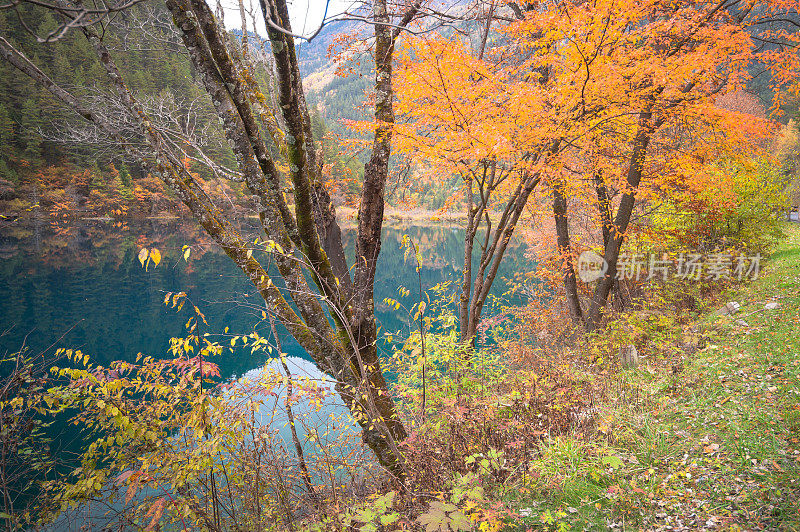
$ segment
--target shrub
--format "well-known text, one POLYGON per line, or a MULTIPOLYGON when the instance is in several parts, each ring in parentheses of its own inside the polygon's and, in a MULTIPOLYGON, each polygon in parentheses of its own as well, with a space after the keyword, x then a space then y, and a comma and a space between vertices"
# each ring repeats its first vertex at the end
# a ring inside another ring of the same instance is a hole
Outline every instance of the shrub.
POLYGON ((651 225, 644 230, 652 242, 659 242, 661 247, 670 250, 687 248, 704 251, 732 248, 753 252, 765 252, 782 236, 780 225, 782 218, 779 213, 785 208, 787 178, 779 169, 766 159, 739 161, 730 160, 717 162, 698 171, 694 180, 687 186, 677 191, 667 192, 661 203, 650 217, 651 225))
POLYGON ((476 349, 459 343, 455 316, 444 307, 428 321, 431 332, 426 333, 424 352, 419 332, 413 333, 393 357, 393 368, 398 376, 395 391, 402 403, 407 426, 413 429, 404 444, 414 485, 425 491, 438 492, 465 475, 475 474, 482 478, 487 497, 500 496, 493 489, 502 490, 512 475, 525 474, 522 466, 538 448, 538 441, 570 431, 579 413, 587 409, 592 395, 588 385, 568 366, 541 359, 531 347, 506 341, 491 347, 476 349))

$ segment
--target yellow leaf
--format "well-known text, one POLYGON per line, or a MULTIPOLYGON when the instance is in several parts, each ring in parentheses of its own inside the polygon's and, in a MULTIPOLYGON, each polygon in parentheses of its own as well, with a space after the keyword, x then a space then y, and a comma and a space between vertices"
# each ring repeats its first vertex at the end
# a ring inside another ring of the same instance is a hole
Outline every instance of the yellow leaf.
POLYGON ((161 255, 159 250, 155 248, 153 248, 150 252, 150 258, 153 262, 156 267, 160 262, 161 260, 161 255))
POLYGON ((144 266, 149 254, 149 252, 147 248, 142 248, 138 254, 138 258, 143 267, 145 267, 144 266))

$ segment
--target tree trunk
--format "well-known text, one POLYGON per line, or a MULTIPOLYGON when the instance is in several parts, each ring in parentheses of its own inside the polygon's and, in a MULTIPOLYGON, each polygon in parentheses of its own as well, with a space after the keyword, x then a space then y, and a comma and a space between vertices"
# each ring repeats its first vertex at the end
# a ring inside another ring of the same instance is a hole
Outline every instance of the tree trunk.
MULTIPOLYGON (((532 174, 526 172, 509 199, 492 235, 491 224, 488 212, 488 195, 482 198, 483 204, 481 211, 486 219, 486 231, 481 251, 481 255, 469 303, 469 310, 467 316, 467 321, 460 324, 462 331, 460 336, 463 344, 474 343, 482 314, 483 308, 511 238, 532 192, 539 183, 541 176, 538 172, 532 174)), ((472 236, 468 235, 470 241, 477 234, 477 225, 474 225, 472 236)), ((467 241, 464 248, 471 246, 471 242, 467 241)))
POLYGON ((473 180, 472 173, 468 172, 466 182, 465 198, 467 203, 467 226, 465 231, 464 250, 464 264, 462 272, 462 280, 461 293, 459 299, 459 313, 460 335, 459 340, 462 345, 468 342, 470 339, 467 335, 467 324, 469 320, 469 305, 471 293, 472 277, 472 258, 476 225, 480 221, 476 219, 476 214, 480 217, 480 212, 473 207, 473 180))
POLYGON ((627 189, 620 202, 605 248, 604 258, 607 264, 607 270, 604 276, 599 280, 594 292, 586 318, 586 328, 589 333, 599 326, 608 297, 616 279, 619 255, 633 210, 637 191, 642 177, 647 150, 653 131, 663 123, 663 119, 653 120, 652 109, 655 95, 651 100, 639 114, 639 120, 636 134, 633 141, 633 149, 630 157, 626 183, 627 189))
POLYGON ((557 244, 558 258, 561 262, 562 278, 570 317, 575 324, 583 324, 584 320, 577 287, 577 280, 572 258, 572 252, 567 215, 567 199, 564 193, 565 182, 555 182, 552 188, 553 198, 553 209, 557 238, 557 244))

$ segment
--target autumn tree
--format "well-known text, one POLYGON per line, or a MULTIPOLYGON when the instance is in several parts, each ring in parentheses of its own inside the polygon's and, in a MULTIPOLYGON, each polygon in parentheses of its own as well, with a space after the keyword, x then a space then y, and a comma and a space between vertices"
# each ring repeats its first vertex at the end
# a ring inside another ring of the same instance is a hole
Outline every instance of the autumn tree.
POLYGON ((46 9, 55 13, 61 24, 38 37, 43 42, 59 39, 70 32, 79 32, 93 51, 100 66, 102 79, 88 80, 106 88, 102 100, 84 98, 86 87, 69 90, 55 82, 10 39, 0 35, 0 56, 69 107, 163 181, 187 207, 201 225, 250 280, 266 302, 266 310, 277 317, 322 370, 336 380, 336 387, 363 430, 363 438, 383 465, 401 480, 406 472, 398 443, 407 436, 389 393, 377 352, 373 292, 376 266, 381 247, 384 199, 394 122, 393 60, 395 44, 405 27, 417 17, 421 2, 391 4, 384 0, 374 0, 364 18, 374 29, 373 48, 375 71, 375 122, 371 155, 365 167, 360 199, 355 263, 347 265, 335 211, 322 177, 320 149, 312 135, 310 114, 306 103, 286 0, 261 0, 260 6, 274 67, 274 93, 256 83, 246 54, 230 39, 210 6, 203 0, 166 0, 165 5, 174 23, 172 42, 183 47, 218 116, 225 139, 235 155, 236 166, 226 175, 242 182, 258 206, 266 259, 277 268, 277 273, 253 253, 258 245, 242 237, 183 163, 183 157, 126 82, 117 63, 117 53, 111 45, 121 38, 106 28, 110 16, 132 6, 135 0, 97 7, 68 0, 50 2, 14 3, 5 8, 17 10, 21 20, 29 20, 46 9), (289 186, 293 191, 294 209, 287 202, 284 194, 289 186))
MULTIPOLYGON (((796 36, 789 28, 798 8, 793 2, 664 2, 584 1, 510 5, 511 13, 497 12, 493 37, 476 48, 457 36, 413 40, 402 75, 401 104, 410 121, 397 136, 406 146, 439 163, 442 171, 463 175, 469 215, 461 315, 465 338, 470 338, 471 311, 481 312, 481 289, 470 294, 470 262, 475 216, 480 213, 486 224, 480 262, 483 266, 487 250, 494 252, 491 221, 484 211, 493 207, 503 213, 520 211, 530 194, 517 195, 542 180, 550 188, 559 255, 569 311, 574 321, 590 330, 597 328, 616 279, 618 259, 644 181, 655 191, 669 179, 693 180, 692 169, 713 154, 743 152, 753 145, 744 133, 762 127, 743 115, 728 112, 713 105, 717 96, 743 87, 753 62, 765 63, 778 72, 774 80, 791 91, 797 89, 796 36), (581 303, 574 266, 574 252, 569 229, 569 206, 572 199, 594 206, 608 269, 596 286, 586 309, 581 303), (477 182, 477 206, 469 203, 477 182), (507 173, 519 178, 494 181, 507 173), (674 142, 678 130, 687 141, 674 142), (495 193, 494 205, 487 201, 495 193)), ((504 216, 495 230, 501 243, 519 219, 503 227, 504 216)), ((491 274, 484 279, 479 268, 475 289, 491 282, 491 274)))
MULTIPOLYGON (((572 316, 590 331, 598 327, 610 292, 615 283, 620 253, 643 182, 664 193, 663 181, 678 178, 691 182, 704 162, 723 153, 745 154, 754 147, 749 133, 764 126, 755 117, 729 112, 714 105, 717 95, 741 89, 748 76, 746 68, 766 55, 776 60, 773 66, 783 72, 781 84, 796 79, 794 36, 767 23, 796 13, 796 5, 779 2, 696 2, 631 4, 588 3, 564 4, 541 21, 538 14, 529 16, 522 25, 538 20, 528 31, 541 31, 542 27, 557 28, 545 42, 538 40, 538 46, 557 47, 570 66, 553 73, 555 81, 568 80, 580 90, 580 105, 603 107, 605 115, 619 117, 591 130, 569 153, 564 168, 586 185, 572 183, 574 188, 588 187, 595 196, 607 270, 596 286, 585 312, 578 301, 566 215, 566 184, 560 179, 552 188, 560 254, 564 257, 564 280, 572 316), (758 49, 758 43, 779 36, 788 44, 782 51, 758 49), (609 192, 610 186, 619 191, 619 199, 612 205, 609 192)), ((570 86, 559 85, 560 92, 566 92, 570 86)))
POLYGON ((410 40, 401 63, 398 110, 402 113, 403 123, 397 126, 399 148, 428 165, 428 171, 447 176, 454 174, 461 178, 461 186, 450 202, 459 201, 466 205, 467 221, 464 243, 464 262, 459 303, 460 339, 463 345, 474 343, 485 303, 510 240, 531 194, 541 180, 543 169, 559 147, 549 138, 535 135, 535 112, 530 114, 523 108, 528 104, 516 97, 521 85, 506 78, 492 61, 476 56, 467 44, 458 39, 438 36, 410 40), (473 255, 478 254, 477 265, 473 270, 473 255))

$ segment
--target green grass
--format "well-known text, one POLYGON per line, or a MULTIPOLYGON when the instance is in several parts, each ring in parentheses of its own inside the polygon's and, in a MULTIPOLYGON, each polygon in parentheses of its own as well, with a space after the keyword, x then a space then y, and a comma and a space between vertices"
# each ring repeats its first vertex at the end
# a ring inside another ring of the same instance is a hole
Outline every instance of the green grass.
POLYGON ((655 366, 620 372, 608 379, 608 400, 598 417, 599 435, 588 442, 563 438, 544 444, 541 456, 531 463, 531 480, 519 488, 515 504, 529 515, 518 524, 523 528, 575 530, 605 530, 612 525, 618 530, 702 529, 729 530, 800 530, 800 226, 786 225, 787 238, 762 266, 761 278, 726 292, 725 301, 736 300, 743 306, 733 319, 709 313, 698 320, 709 338, 707 347, 685 358, 682 370, 655 366), (765 302, 778 301, 778 309, 764 310, 765 302), (736 325, 734 319, 745 319, 747 326, 736 325))

